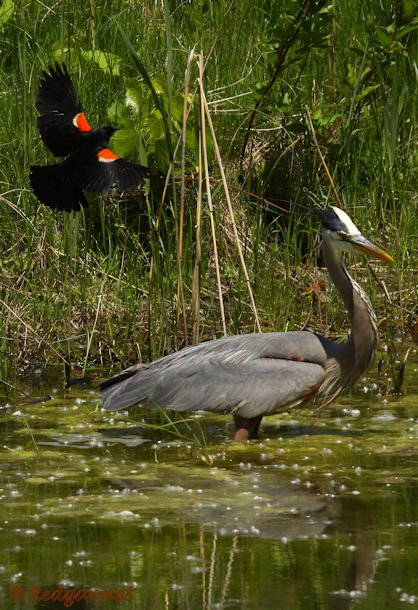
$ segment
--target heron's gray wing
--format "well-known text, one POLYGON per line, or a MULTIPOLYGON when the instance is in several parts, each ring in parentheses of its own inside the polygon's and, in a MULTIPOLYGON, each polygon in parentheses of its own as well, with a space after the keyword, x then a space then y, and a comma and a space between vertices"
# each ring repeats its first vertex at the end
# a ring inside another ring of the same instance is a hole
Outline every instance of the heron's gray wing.
POLYGON ((151 407, 156 405, 178 411, 190 411, 201 410, 237 414, 246 418, 272 413, 281 408, 300 403, 316 393, 324 378, 324 368, 320 364, 267 357, 251 359, 238 364, 226 358, 224 354, 206 354, 206 358, 194 358, 186 359, 184 365, 164 366, 164 358, 160 362, 160 366, 154 366, 157 362, 140 369, 131 376, 104 389, 104 410, 123 408, 135 404, 143 404, 151 407))

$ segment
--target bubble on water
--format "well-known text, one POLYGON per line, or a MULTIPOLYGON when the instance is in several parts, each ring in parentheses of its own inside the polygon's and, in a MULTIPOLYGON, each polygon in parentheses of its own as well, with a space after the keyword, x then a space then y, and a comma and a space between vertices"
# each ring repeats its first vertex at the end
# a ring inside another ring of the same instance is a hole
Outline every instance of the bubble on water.
POLYGON ((252 464, 250 462, 246 463, 245 462, 241 462, 239 465, 240 469, 243 470, 250 470, 252 468, 252 464))
POLYGON ((60 579, 57 584, 62 586, 64 588, 70 588, 75 586, 75 582, 68 579, 60 579))
POLYGON ((392 413, 388 411, 383 411, 378 415, 374 416, 371 420, 371 421, 381 423, 390 423, 397 420, 398 418, 392 413))
POLYGON ((25 529, 27 530, 23 530, 22 534, 26 536, 35 536, 37 533, 38 532, 34 529, 25 529))
POLYGON ((131 511, 129 510, 123 510, 118 513, 121 518, 137 517, 137 515, 131 511))
MULTIPOLYGON (((163 487, 163 491, 166 492, 173 493, 180 492, 184 491, 184 487, 177 485, 166 485, 163 487)), ((188 490, 190 492, 194 490, 188 490)))
POLYGON ((353 599, 365 597, 366 594, 365 591, 355 590, 348 590, 342 589, 340 590, 334 591, 331 593, 338 596, 347 597, 353 599))
POLYGON ((128 588, 137 589, 139 586, 141 584, 136 581, 134 581, 128 582, 130 581, 124 581, 122 584, 123 587, 128 588))
POLYGON ((10 581, 13 583, 17 582, 22 576, 23 574, 23 572, 18 572, 10 577, 10 581))
POLYGON ((410 595, 403 591, 399 598, 401 602, 412 604, 415 604, 418 600, 418 596, 412 594, 410 595))

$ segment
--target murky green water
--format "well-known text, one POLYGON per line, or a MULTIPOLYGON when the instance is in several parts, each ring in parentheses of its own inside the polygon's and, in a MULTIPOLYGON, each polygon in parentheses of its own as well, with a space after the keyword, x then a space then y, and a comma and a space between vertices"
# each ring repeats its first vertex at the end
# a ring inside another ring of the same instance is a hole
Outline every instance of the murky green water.
POLYGON ((41 595, 65 596, 67 607, 78 608, 203 609, 228 608, 272 610, 357 608, 361 610, 418 607, 418 359, 415 351, 407 365, 406 396, 380 398, 372 379, 330 409, 317 415, 299 412, 264 420, 260 440, 243 445, 231 442, 232 426, 227 417, 195 417, 195 423, 177 426, 178 437, 169 426, 165 431, 140 426, 145 411, 136 411, 136 421, 124 414, 101 414, 97 394, 86 386, 64 391, 47 371, 39 371, 22 385, 31 396, 53 393, 55 400, 0 413, 0 608, 63 608, 35 600, 41 595), (72 605, 71 589, 81 597, 90 596, 90 601, 72 605), (194 440, 204 430, 206 446, 194 440))

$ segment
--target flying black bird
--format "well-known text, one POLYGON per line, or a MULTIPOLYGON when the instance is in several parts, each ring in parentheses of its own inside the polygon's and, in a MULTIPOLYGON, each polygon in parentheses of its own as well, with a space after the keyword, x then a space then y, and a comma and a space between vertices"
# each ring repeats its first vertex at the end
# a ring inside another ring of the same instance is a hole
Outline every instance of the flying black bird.
POLYGON ((150 174, 149 169, 118 156, 108 146, 109 140, 117 128, 106 126, 93 130, 85 117, 82 106, 73 86, 65 64, 62 68, 58 65, 41 74, 40 84, 35 108, 39 111, 38 126, 42 140, 56 157, 66 157, 64 161, 55 165, 30 167, 30 183, 35 194, 40 201, 51 208, 63 211, 77 211, 88 205, 83 190, 94 193, 105 193, 114 186, 120 191, 131 190, 141 185, 150 174))

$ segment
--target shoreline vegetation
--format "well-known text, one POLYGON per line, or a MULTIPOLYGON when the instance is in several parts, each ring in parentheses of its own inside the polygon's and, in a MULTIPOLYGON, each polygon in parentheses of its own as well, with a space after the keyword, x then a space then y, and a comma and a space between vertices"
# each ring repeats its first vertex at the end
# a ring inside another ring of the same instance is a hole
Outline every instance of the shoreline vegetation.
POLYGON ((250 3, 233 0, 158 3, 105 0, 71 3, 61 0, 48 9, 47 4, 0 0, 0 206, 0 370, 1 392, 5 395, 20 369, 31 365, 68 363, 86 368, 99 365, 121 368, 130 363, 158 358, 187 344, 234 333, 311 328, 334 338, 345 337, 348 320, 343 306, 319 264, 319 225, 284 202, 342 206, 366 236, 384 247, 396 260, 395 266, 355 264, 354 275, 373 301, 384 343, 416 341, 417 329, 417 88, 416 71, 418 22, 414 2, 364 3, 359 0, 330 3, 310 0, 250 3), (66 63, 91 127, 111 123, 120 127, 111 140, 112 151, 155 170, 144 191, 89 197, 89 207, 79 213, 61 214, 39 204, 29 187, 29 165, 55 162, 39 139, 35 102, 40 73, 55 61, 66 63))

